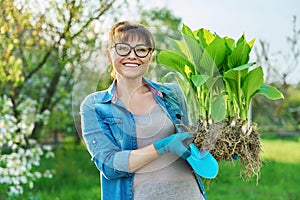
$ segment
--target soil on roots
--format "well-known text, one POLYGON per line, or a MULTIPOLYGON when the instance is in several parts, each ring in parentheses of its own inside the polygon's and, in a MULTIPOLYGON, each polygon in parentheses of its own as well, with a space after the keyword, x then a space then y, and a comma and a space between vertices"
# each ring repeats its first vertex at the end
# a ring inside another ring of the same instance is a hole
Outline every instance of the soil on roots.
POLYGON ((208 150, 215 157, 217 161, 225 161, 223 160, 231 161, 237 158, 240 159, 241 167, 240 176, 245 179, 250 180, 254 175, 258 180, 260 169, 262 164, 260 154, 262 151, 261 146, 260 135, 257 129, 256 124, 245 122, 238 121, 224 122, 213 123, 211 124, 205 123, 205 121, 200 120, 191 127, 191 131, 196 136, 194 140, 194 144, 201 150, 208 150))

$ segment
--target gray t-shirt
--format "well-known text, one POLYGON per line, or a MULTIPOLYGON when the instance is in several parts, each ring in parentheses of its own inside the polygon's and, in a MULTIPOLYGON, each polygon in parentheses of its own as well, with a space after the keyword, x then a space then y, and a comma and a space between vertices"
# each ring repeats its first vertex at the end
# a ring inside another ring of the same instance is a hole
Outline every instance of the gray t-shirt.
MULTIPOLYGON (((196 179, 189 165, 186 161, 171 153, 167 153, 143 167, 135 173, 133 186, 134 200, 166 200, 170 199, 175 200, 199 200, 204 199, 201 193, 196 179)), ((143 115, 134 115, 136 126, 138 149, 149 145, 156 141, 175 133, 175 128, 173 124, 163 111, 159 105, 155 105, 150 113, 143 115)))

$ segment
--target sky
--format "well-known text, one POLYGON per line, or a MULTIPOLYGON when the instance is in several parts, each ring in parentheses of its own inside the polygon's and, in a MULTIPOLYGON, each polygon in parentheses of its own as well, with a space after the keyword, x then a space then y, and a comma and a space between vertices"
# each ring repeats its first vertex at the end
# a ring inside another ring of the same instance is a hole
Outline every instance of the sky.
MULTIPOLYGON (((145 7, 166 7, 173 11, 174 15, 181 18, 183 23, 187 25, 193 30, 204 28, 216 33, 222 37, 227 36, 237 39, 244 33, 248 41, 256 37, 255 45, 258 45, 258 41, 262 40, 270 44, 270 53, 274 53, 280 51, 284 54, 289 52, 287 41, 287 37, 292 35, 293 22, 293 15, 297 16, 297 28, 300 29, 300 0, 208 0, 141 0, 145 7)), ((289 79, 299 82, 298 77, 295 75, 289 79)), ((135 19, 132 14, 129 19, 135 19)), ((298 66, 298 71, 300 74, 300 66, 298 66)))
POLYGON ((194 30, 200 28, 205 28, 217 33, 221 36, 229 36, 233 38, 239 38, 244 32, 247 38, 251 39, 254 38, 261 39, 270 43, 276 49, 286 48, 286 37, 292 33, 292 21, 293 15, 298 16, 298 28, 300 28, 300 0, 208 0, 163 0, 159 1, 155 0, 143 0, 145 6, 154 7, 166 7, 172 10, 175 16, 181 17, 183 22, 194 30))

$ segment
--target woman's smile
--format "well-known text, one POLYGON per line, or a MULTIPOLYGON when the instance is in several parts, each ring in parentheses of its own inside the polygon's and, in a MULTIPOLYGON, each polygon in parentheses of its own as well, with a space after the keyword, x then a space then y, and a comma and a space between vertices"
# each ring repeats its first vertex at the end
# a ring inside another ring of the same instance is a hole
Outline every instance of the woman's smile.
POLYGON ((131 62, 125 62, 122 64, 126 67, 133 68, 139 67, 141 65, 139 63, 131 62))

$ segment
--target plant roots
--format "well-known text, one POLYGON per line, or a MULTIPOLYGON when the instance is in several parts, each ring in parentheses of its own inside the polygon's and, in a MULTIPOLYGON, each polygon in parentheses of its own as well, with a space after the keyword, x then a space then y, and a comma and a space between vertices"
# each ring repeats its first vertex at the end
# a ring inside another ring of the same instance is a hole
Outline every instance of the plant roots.
POLYGON ((262 152, 259 131, 258 133, 256 124, 245 121, 244 122, 232 120, 227 122, 221 122, 209 124, 202 120, 200 120, 191 127, 191 131, 196 136, 194 140, 194 144, 201 150, 208 150, 215 157, 217 161, 224 161, 222 160, 232 161, 238 157, 240 160, 241 165, 240 176, 244 179, 249 180, 255 175, 258 181, 260 169, 262 164, 260 154, 262 152))

